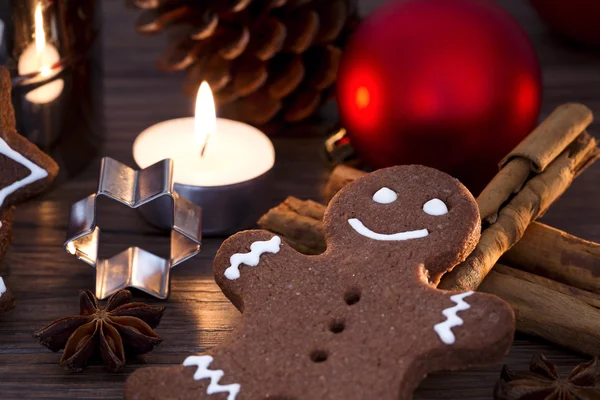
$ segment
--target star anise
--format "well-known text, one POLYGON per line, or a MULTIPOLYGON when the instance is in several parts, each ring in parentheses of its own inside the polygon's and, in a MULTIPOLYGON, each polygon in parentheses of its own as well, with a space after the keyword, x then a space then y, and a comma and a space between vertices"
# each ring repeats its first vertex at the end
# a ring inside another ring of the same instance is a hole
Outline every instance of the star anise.
POLYGON ((39 340, 41 344, 56 352, 64 348, 60 364, 72 372, 78 372, 83 369, 91 357, 99 354, 109 370, 116 372, 122 369, 126 361, 126 355, 133 356, 147 353, 163 340, 152 330, 160 323, 165 307, 152 306, 137 302, 130 303, 132 296, 128 290, 121 290, 108 298, 105 308, 100 308, 96 297, 91 291, 80 291, 80 315, 62 318, 55 321, 33 334, 39 340))
POLYGON ((501 379, 496 385, 494 392, 494 399, 499 400, 600 400, 600 361, 597 357, 588 362, 578 365, 566 379, 560 377, 555 366, 540 353, 534 355, 530 363, 530 370, 513 372, 505 365, 501 373, 501 379))

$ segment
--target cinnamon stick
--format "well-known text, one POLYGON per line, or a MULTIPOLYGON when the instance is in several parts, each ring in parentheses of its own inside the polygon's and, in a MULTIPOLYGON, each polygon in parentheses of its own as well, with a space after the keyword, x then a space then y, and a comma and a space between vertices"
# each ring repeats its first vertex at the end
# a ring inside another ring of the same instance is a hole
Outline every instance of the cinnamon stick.
POLYGON ((527 229, 522 239, 515 244, 510 250, 501 257, 501 261, 518 268, 571 286, 600 294, 600 244, 584 240, 549 226, 539 223, 533 223, 527 229))
POLYGON ((325 187, 323 195, 327 203, 330 201, 336 193, 349 183, 365 175, 367 173, 362 171, 342 164, 336 167, 332 173, 328 182, 325 187))
POLYGON ((259 227, 273 232, 285 238, 288 243, 297 250, 306 254, 321 254, 326 248, 323 230, 321 223, 326 207, 316 202, 309 200, 303 201, 294 197, 288 197, 285 201, 262 216, 258 222, 259 227))
POLYGON ((591 306, 600 310, 600 295, 595 293, 573 287, 553 280, 548 278, 514 268, 499 263, 494 266, 493 271, 506 275, 509 275, 522 280, 530 282, 578 299, 586 303, 591 306))
POLYGON ((519 278, 492 270, 482 283, 478 290, 496 295, 508 302, 515 310, 517 329, 521 332, 541 337, 570 349, 594 356, 600 355, 600 310, 577 298, 519 278))
POLYGON ((527 182, 514 198, 500 209, 497 220, 482 232, 479 244, 466 260, 443 277, 439 287, 444 289, 462 291, 475 290, 502 255, 521 239, 528 225, 543 214, 549 207, 570 185, 574 178, 598 156, 595 139, 585 132, 572 143, 541 173, 536 175, 527 182))
POLYGON ((578 137, 593 120, 592 111, 584 105, 576 103, 568 103, 558 107, 529 135, 499 163, 501 168, 499 172, 486 187, 478 197, 481 219, 490 223, 494 223, 503 204, 513 195, 519 192, 532 172, 541 173, 578 137))

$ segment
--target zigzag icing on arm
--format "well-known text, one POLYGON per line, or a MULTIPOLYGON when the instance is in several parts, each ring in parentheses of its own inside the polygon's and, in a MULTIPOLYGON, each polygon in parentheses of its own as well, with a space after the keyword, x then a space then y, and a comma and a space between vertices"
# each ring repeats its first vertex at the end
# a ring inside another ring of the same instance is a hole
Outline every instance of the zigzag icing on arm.
POLYGON ((281 243, 281 239, 277 236, 275 236, 267 241, 258 241, 251 244, 249 253, 236 253, 230 257, 230 266, 226 269, 224 274, 227 279, 232 280, 237 280, 240 276, 239 268, 241 264, 253 267, 257 266, 260 260, 260 256, 265 253, 270 253, 275 254, 279 252, 281 243))
POLYGON ((473 291, 469 291, 464 293, 451 296, 450 299, 457 304, 456 305, 446 309, 442 312, 446 319, 444 322, 439 323, 434 326, 434 329, 444 344, 453 344, 455 341, 455 336, 451 329, 454 327, 460 326, 465 322, 456 314, 460 311, 468 310, 471 306, 463 300, 465 298, 473 294, 473 291))
POLYGON ((199 380, 209 378, 210 382, 206 392, 209 396, 216 393, 228 392, 227 400, 234 400, 239 392, 242 385, 236 383, 227 385, 221 385, 218 383, 224 374, 223 370, 209 370, 208 367, 213 361, 213 356, 190 356, 184 361, 183 366, 197 366, 198 368, 194 375, 194 379, 198 381, 199 380))
POLYGON ((18 190, 34 182, 45 178, 48 176, 48 172, 32 162, 16 151, 11 148, 6 141, 0 138, 0 154, 1 154, 19 163, 30 170, 30 175, 3 188, 0 188, 0 206, 2 206, 6 198, 18 190))

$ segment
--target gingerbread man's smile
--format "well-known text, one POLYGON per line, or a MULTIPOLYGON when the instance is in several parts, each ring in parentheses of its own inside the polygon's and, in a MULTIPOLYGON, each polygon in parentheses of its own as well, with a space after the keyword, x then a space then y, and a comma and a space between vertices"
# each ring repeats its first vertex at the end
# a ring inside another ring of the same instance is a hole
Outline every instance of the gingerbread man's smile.
POLYGON ((427 229, 423 229, 417 230, 407 231, 391 234, 383 234, 375 232, 365 226, 360 220, 356 218, 348 219, 348 222, 356 232, 368 238, 376 240, 385 241, 400 241, 412 239, 422 238, 428 236, 429 233, 427 229))
MULTIPOLYGON (((426 237, 429 233, 428 229, 423 229, 400 232, 392 234, 384 234, 375 232, 367 227, 357 218, 352 218, 347 221, 356 232, 365 237, 376 240, 385 241, 401 241, 426 237)), ((423 210, 426 214, 434 216, 440 216, 448 213, 448 209, 445 203, 439 199, 435 198, 430 200, 423 205, 423 210)), ((374 202, 384 205, 393 203, 397 198, 397 193, 387 187, 383 187, 376 192, 372 198, 374 202)))

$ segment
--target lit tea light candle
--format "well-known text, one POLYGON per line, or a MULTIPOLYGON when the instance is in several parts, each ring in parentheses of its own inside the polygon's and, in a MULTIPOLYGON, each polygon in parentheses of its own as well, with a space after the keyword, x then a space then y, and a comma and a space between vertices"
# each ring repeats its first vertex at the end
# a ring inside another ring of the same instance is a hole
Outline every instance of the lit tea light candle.
MULTIPOLYGON (((18 72, 20 76, 25 76, 31 74, 37 74, 33 78, 26 81, 27 85, 42 82, 50 79, 58 73, 52 67, 61 60, 58 50, 51 44, 46 41, 41 3, 36 6, 34 19, 35 27, 35 42, 27 46, 21 55, 18 62, 18 72)), ((31 102, 38 104, 45 104, 54 100, 61 94, 64 87, 64 83, 63 79, 55 79, 27 93, 25 97, 31 102)))
MULTIPOLYGON (((275 154, 272 143, 264 133, 249 125, 236 121, 216 117, 214 101, 209 85, 205 81, 199 89, 196 105, 196 116, 192 118, 180 118, 159 123, 147 129, 136 138, 133 147, 133 157, 139 168, 145 168, 165 158, 174 160, 174 171, 175 191, 203 208, 203 232, 210 234, 230 233, 253 225, 264 210, 264 197, 268 184, 269 173, 274 166, 275 154)), ((152 211, 142 209, 143 213, 152 211)))

